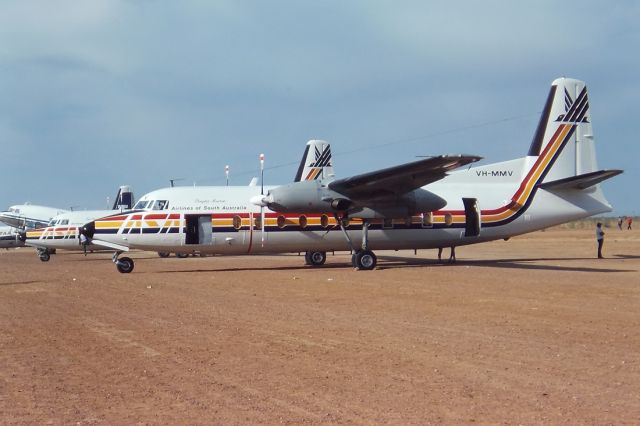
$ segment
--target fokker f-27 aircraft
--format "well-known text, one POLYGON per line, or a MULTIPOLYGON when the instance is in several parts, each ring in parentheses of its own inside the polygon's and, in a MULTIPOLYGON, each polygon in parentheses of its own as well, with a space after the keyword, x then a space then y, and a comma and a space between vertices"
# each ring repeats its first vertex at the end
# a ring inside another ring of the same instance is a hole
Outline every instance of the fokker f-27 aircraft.
POLYGON ((95 244, 116 249, 113 259, 120 272, 127 273, 133 271, 133 260, 119 255, 131 249, 170 252, 192 252, 226 254, 278 253, 305 251, 307 264, 322 265, 326 258, 326 251, 351 250, 355 269, 374 269, 377 260, 373 250, 396 249, 421 249, 466 245, 506 238, 612 210, 598 183, 623 172, 619 170, 601 170, 597 165, 587 90, 584 82, 561 77, 553 82, 527 156, 508 161, 459 170, 455 169, 481 159, 471 155, 443 155, 347 178, 335 179, 331 173, 319 173, 318 167, 330 165, 328 146, 309 145, 308 150, 316 150, 316 158, 310 163, 301 164, 300 181, 257 193, 258 188, 211 187, 183 189, 179 192, 149 193, 143 199, 153 203, 163 201, 163 209, 154 212, 140 211, 106 217, 85 225, 82 232, 95 244), (184 203, 189 197, 193 204, 184 203))

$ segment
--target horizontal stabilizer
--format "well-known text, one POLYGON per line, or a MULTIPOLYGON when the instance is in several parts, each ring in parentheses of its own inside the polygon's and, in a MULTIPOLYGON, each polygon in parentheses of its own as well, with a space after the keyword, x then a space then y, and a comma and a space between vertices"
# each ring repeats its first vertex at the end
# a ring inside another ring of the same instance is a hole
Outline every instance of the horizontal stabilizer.
POLYGON ((614 170, 602 170, 588 173, 541 184, 540 188, 547 190, 579 189, 580 190, 588 188, 603 181, 623 173, 623 170, 612 169, 614 170))
POLYGON ((111 242, 94 239, 91 239, 90 242, 92 244, 120 251, 126 252, 129 251, 129 247, 115 243, 111 242))
POLYGON ((428 184, 444 178, 449 171, 480 160, 480 156, 466 155, 443 155, 432 157, 405 164, 334 181, 329 184, 330 189, 355 199, 389 195, 400 195, 414 190, 428 184))

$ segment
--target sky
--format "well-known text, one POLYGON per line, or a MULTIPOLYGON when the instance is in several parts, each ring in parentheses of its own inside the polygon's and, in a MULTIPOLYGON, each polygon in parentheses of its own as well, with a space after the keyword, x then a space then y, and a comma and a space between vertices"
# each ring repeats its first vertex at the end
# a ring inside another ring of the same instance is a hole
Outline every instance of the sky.
POLYGON ((639 1, 451 1, 235 0, 197 1, 111 0, 0 0, 0 209, 26 202, 63 208, 104 209, 122 184, 132 185, 136 196, 168 185, 171 178, 181 185, 224 185, 224 166, 230 165, 230 184, 243 185, 259 174, 259 153, 266 155, 265 184, 286 184, 293 179, 307 139, 324 139, 332 143, 333 163, 338 178, 416 160, 416 156, 463 153, 484 156, 483 165, 526 155, 552 80, 564 76, 587 81, 599 167, 625 169, 625 173, 602 185, 616 215, 640 214, 638 196, 640 146, 638 140, 640 49, 639 1))

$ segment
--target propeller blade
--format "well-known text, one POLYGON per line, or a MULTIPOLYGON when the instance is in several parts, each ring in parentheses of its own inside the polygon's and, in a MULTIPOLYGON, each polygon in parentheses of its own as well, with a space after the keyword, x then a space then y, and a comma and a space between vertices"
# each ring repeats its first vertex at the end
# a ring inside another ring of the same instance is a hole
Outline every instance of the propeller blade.
POLYGON ((265 226, 264 199, 264 161, 265 157, 264 154, 260 154, 261 179, 261 195, 262 201, 260 205, 261 229, 261 247, 264 247, 264 230, 265 226))

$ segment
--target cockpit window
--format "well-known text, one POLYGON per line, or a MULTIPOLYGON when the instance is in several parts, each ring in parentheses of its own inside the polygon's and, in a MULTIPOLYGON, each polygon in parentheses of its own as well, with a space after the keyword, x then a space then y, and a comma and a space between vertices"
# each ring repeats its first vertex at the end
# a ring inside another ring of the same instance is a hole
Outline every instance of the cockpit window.
POLYGON ((137 202, 134 207, 135 210, 140 210, 145 209, 150 202, 149 201, 141 200, 137 202))
POLYGON ((63 225, 68 225, 69 221, 68 219, 63 219, 65 220, 61 220, 60 224, 63 225))
POLYGON ((153 205, 152 209, 155 210, 163 210, 168 208, 168 201, 166 200, 156 200, 153 205))

